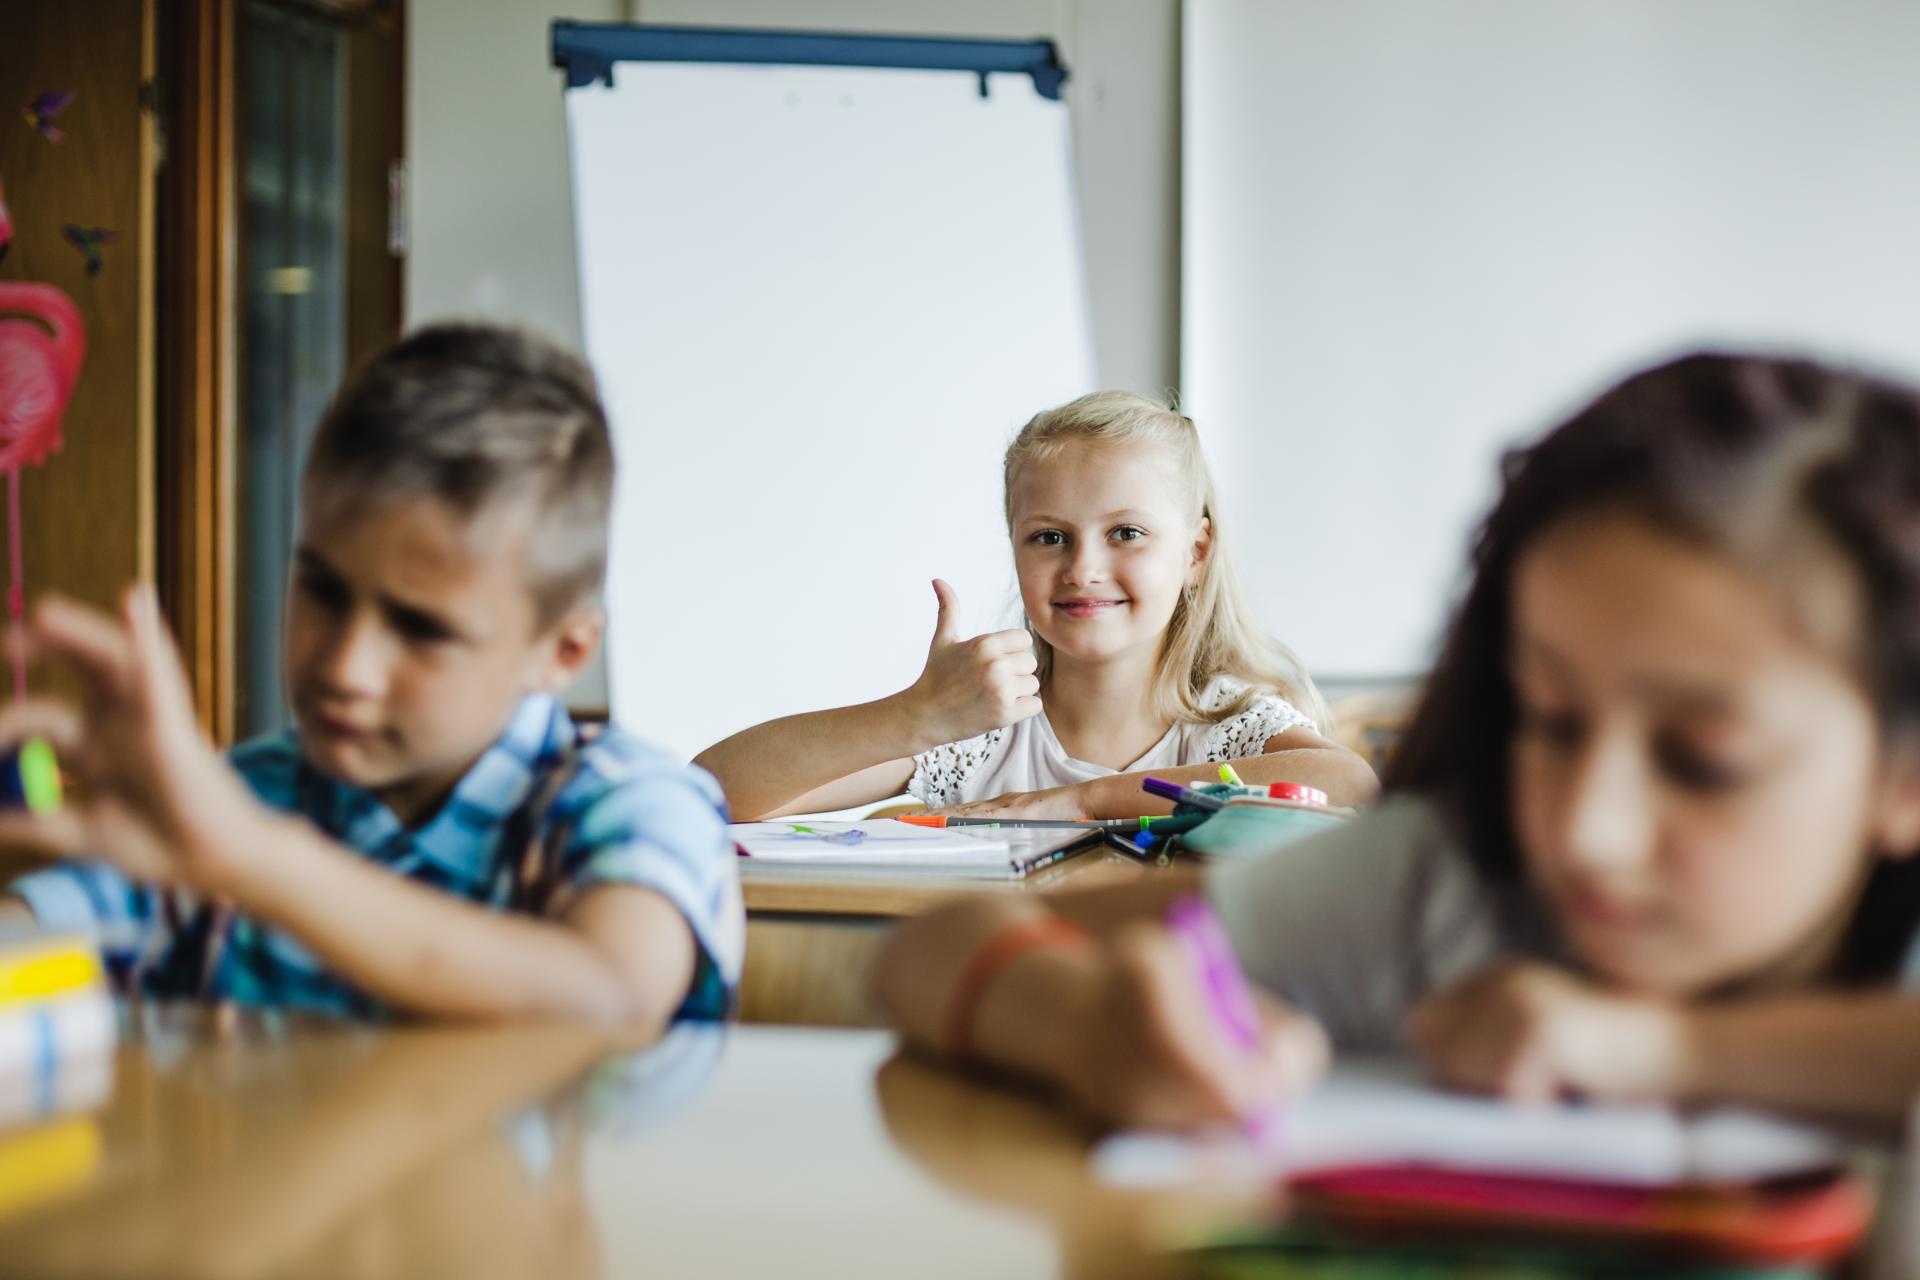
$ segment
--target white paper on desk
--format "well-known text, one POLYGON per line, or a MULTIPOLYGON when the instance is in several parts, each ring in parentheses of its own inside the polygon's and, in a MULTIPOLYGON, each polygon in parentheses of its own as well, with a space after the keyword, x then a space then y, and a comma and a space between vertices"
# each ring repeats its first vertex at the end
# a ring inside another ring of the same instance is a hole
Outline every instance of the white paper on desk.
POLYGON ((1194 1182, 1268 1182, 1277 1178, 1365 1165, 1399 1164, 1651 1186, 1697 1181, 1744 1182, 1835 1166, 1845 1157, 1845 1142, 1831 1131, 1753 1110, 1721 1108, 1686 1114, 1665 1106, 1565 1104, 1532 1108, 1434 1089, 1409 1064, 1374 1061, 1343 1065, 1309 1095, 1285 1111, 1278 1142, 1260 1150, 1237 1131, 1201 1134, 1123 1133, 1102 1141, 1095 1153, 1095 1172, 1106 1182, 1128 1186, 1163 1186, 1194 1182))
POLYGON ((1086 829, 972 827, 933 829, 888 819, 851 822, 799 820, 735 824, 729 829, 737 845, 749 855, 740 864, 742 875, 823 873, 831 876, 918 873, 936 878, 1016 879, 1060 859, 1065 850, 1088 840, 1092 833, 1086 829))
POLYGON ((775 821, 734 824, 729 829, 736 844, 755 860, 832 864, 837 862, 864 863, 896 859, 909 866, 930 860, 986 865, 1005 863, 1010 855, 1010 844, 993 828, 985 828, 976 836, 954 829, 928 828, 891 819, 853 821, 775 821))

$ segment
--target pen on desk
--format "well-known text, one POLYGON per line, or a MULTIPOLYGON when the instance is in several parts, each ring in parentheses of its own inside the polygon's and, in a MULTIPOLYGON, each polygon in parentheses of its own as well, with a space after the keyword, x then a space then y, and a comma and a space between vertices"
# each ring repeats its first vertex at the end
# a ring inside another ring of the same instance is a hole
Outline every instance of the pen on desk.
POLYGON ((1150 826, 1146 826, 1135 836, 1136 840, 1151 838, 1161 840, 1190 831, 1210 818, 1211 813, 1180 813, 1152 819, 1150 826))
POLYGON ((1140 833, 1136 836, 1130 836, 1120 831, 1109 829, 1102 832, 1105 843, 1130 858, 1156 866, 1165 867, 1171 863, 1170 854, 1164 849, 1152 849, 1153 839, 1149 833, 1140 833), (1138 841, 1143 839, 1149 842, 1144 845, 1138 841))
POLYGON ((1168 820, 1166 815, 1131 818, 1064 820, 982 818, 921 814, 908 814, 899 816, 900 821, 927 828, 970 827, 1019 829, 1024 828, 1042 828, 1123 831, 1147 830, 1150 825, 1168 820))

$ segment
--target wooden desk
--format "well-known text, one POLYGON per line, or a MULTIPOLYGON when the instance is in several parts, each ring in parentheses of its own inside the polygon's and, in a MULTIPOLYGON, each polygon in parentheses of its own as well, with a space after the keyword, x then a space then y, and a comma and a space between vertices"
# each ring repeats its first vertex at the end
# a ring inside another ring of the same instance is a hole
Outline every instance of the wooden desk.
MULTIPOLYGON (((98 1115, 67 1120, 94 1134, 94 1157, 80 1182, 37 1204, 0 1200, 0 1273, 31 1276, 780 1277, 1119 1277, 1176 1274, 1154 1251, 1175 1207, 1209 1213, 1241 1210, 1244 1198, 1155 1196, 1151 1214, 1139 1196, 1097 1187, 1084 1170, 1088 1133, 1034 1100, 969 1084, 915 1061, 896 1060, 886 1034, 770 1028, 687 1027, 647 1053, 606 1058, 616 1042, 568 1028, 370 1030, 254 1021, 219 1039, 192 1010, 148 1038, 121 1046, 112 1098, 98 1115)), ((6 1168, 8 1145, 47 1129, 0 1136, 0 1171, 6 1168)))
POLYGON ((866 995, 866 974, 885 930, 895 918, 918 913, 956 895, 972 893, 1023 893, 1124 882, 1154 872, 1150 866, 1110 850, 1093 850, 1018 881, 937 881, 919 877, 845 879, 746 879, 743 888, 748 915, 747 952, 741 994, 741 1020, 751 1023, 874 1028, 881 1024, 866 995))
MULTIPOLYGON (((558 1027, 375 1030, 253 1019, 218 1037, 196 1010, 165 1010, 119 1051, 112 1097, 99 1112, 0 1135, 0 1273, 40 1277, 559 1277, 932 1277, 1129 1279, 1188 1274, 1173 1248, 1200 1228, 1278 1211, 1272 1193, 1128 1192, 1098 1184, 1087 1170, 1088 1131, 1035 1098, 970 1082, 895 1053, 884 1033, 753 1027, 688 1027, 641 1053, 588 1031, 558 1027), (18 1156, 47 1134, 91 1134, 82 1164, 22 1166, 18 1156)), ((1898 1199, 1870 1280, 1911 1277, 1920 1254, 1895 1224, 1919 1221, 1920 1187, 1898 1199)))

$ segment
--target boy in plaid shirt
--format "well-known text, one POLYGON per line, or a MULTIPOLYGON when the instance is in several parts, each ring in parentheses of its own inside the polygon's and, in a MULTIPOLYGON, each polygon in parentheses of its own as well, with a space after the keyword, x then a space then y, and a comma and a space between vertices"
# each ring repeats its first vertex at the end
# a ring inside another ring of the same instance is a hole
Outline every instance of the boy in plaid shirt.
POLYGON ((53 928, 93 929, 150 992, 372 1016, 393 1012, 468 1018, 567 1017, 633 1028, 725 1014, 743 961, 744 925, 722 797, 713 780, 614 728, 585 739, 555 697, 598 646, 613 462, 608 427, 585 365, 526 334, 482 325, 445 325, 419 331, 376 359, 343 389, 316 436, 303 478, 303 516, 286 616, 283 668, 297 729, 216 755, 196 725, 182 671, 149 588, 132 588, 117 619, 56 599, 37 609, 23 643, 79 678, 82 707, 32 699, 0 711, 0 745, 44 734, 82 782, 82 799, 53 814, 0 814, 0 838, 76 859, 13 881, 5 906, 53 928))

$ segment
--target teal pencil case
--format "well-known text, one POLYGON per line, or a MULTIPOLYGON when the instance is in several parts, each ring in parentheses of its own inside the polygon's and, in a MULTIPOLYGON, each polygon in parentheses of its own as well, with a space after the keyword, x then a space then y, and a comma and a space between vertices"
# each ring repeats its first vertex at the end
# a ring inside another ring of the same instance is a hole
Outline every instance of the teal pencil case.
POLYGON ((1232 800, 1209 818, 1181 835, 1180 841, 1187 850, 1205 856, 1225 858, 1259 857, 1304 837, 1338 826, 1348 819, 1342 813, 1315 806, 1255 800, 1232 800))

